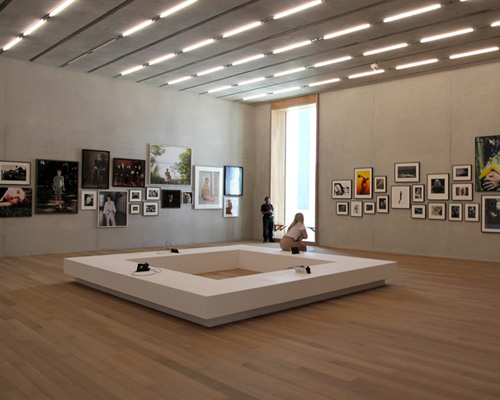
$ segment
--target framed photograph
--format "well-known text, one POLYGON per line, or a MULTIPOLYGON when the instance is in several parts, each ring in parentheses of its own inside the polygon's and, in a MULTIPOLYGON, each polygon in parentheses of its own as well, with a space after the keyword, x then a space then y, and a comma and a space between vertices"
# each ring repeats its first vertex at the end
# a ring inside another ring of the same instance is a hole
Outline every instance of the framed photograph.
POLYGON ((428 219, 439 220, 445 220, 446 218, 446 203, 429 203, 428 208, 429 206, 429 214, 428 219))
POLYGON ((110 152, 102 150, 94 150, 82 149, 82 188, 87 189, 109 189, 110 156, 110 152))
POLYGON ((145 187, 145 160, 114 158, 113 161, 113 186, 118 187, 145 187))
POLYGON ((194 209, 222 209, 223 205, 223 195, 222 197, 223 187, 223 168, 219 167, 215 167, 195 166, 195 184, 194 209))
POLYGON ((31 187, 17 187, 9 186, 9 187, 0 187, 0 218, 15 217, 32 217, 32 207, 33 195, 31 187))
POLYGON ((142 200, 143 190, 141 189, 130 189, 129 192, 129 202, 141 202, 142 200))
POLYGON ((354 170, 355 194, 354 198, 365 199, 371 199, 373 191, 373 179, 372 181, 373 169, 371 168, 357 168, 354 170))
POLYGON ((158 216, 159 214, 159 203, 157 202, 144 202, 143 204, 142 215, 145 216, 158 216))
POLYGON ((160 187, 147 187, 146 190, 146 200, 160 200, 160 197, 161 191, 160 187))
POLYGON ((468 164, 470 165, 454 165, 452 168, 452 180, 457 181, 471 181, 472 179, 472 165, 468 164))
POLYGON ((130 204, 130 214, 134 215, 135 214, 140 214, 141 212, 141 204, 130 204))
POLYGON ((161 208, 180 208, 181 206, 181 191, 179 190, 162 190, 161 193, 161 208))
POLYGON ((500 195, 494 196, 489 195, 485 196, 482 196, 482 226, 481 228, 482 232, 500 233, 500 195))
POLYGON ((473 187, 472 183, 452 183, 451 186, 452 196, 451 196, 453 201, 472 201, 473 199, 473 187))
POLYGON ((375 176, 374 179, 374 192, 377 193, 386 193, 387 189, 387 177, 385 176, 375 176))
POLYGON ((99 203, 98 210, 98 227, 102 228, 127 227, 128 205, 128 191, 99 191, 98 198, 99 203))
POLYGON ((410 185, 395 185, 391 187, 391 200, 392 198, 391 208, 396 209, 410 209, 410 185))
POLYGON ((189 191, 190 192, 182 192, 182 205, 185 206, 191 206, 193 203, 193 192, 189 191))
POLYGON ((41 160, 36 160, 37 164, 36 179, 36 190, 35 213, 41 214, 78 213, 78 187, 79 163, 71 161, 41 160))
POLYGON ((81 194, 80 200, 81 204, 81 209, 84 210, 96 210, 97 208, 97 191, 93 190, 81 190, 80 194, 81 194))
POLYGON ((462 204, 460 203, 449 203, 448 206, 448 217, 449 221, 462 221, 462 204))
POLYGON ((240 198, 238 197, 224 197, 223 217, 238 217, 240 216, 239 205, 240 198))
POLYGON ((361 201, 352 201, 351 204, 351 216, 354 217, 362 217, 363 215, 363 205, 361 201))
POLYGON ((473 204, 464 204, 465 209, 464 210, 464 220, 467 222, 479 222, 479 204, 475 203, 471 203, 473 204))
POLYGON ((427 174, 427 196, 428 200, 449 200, 449 174, 427 174))
POLYGON ((224 166, 224 196, 243 196, 243 167, 233 166, 224 166))
POLYGON ((411 162, 409 163, 395 163, 394 181, 397 183, 404 183, 402 182, 408 183, 412 182, 417 183, 420 181, 420 162, 411 162))
POLYGON ((11 161, 0 161, 0 184, 5 185, 31 185, 31 162, 11 161))
POLYGON ((424 193, 425 185, 423 184, 419 184, 415 185, 412 185, 412 202, 416 203, 420 203, 425 201, 425 197, 424 193))
POLYGON ((332 180, 332 199, 342 198, 345 199, 351 199, 352 193, 352 181, 350 180, 332 180))
POLYGON ((475 139, 475 175, 476 191, 500 192, 500 135, 495 136, 477 137, 475 139))
POLYGON ((349 203, 347 202, 337 202, 336 205, 336 213, 337 215, 348 216, 349 214, 349 203))
POLYGON ((377 213, 389 213, 389 204, 388 206, 389 200, 389 196, 387 195, 380 195, 382 196, 377 196, 376 201, 376 209, 377 213))
POLYGON ((149 144, 149 184, 191 185, 191 167, 192 151, 190 148, 153 144, 149 144))
POLYGON ((426 217, 426 208, 425 204, 420 204, 416 205, 412 205, 411 211, 412 210, 411 218, 416 219, 425 219, 426 217))
POLYGON ((364 213, 367 214, 375 214, 375 202, 366 202, 363 204, 364 208, 364 213))

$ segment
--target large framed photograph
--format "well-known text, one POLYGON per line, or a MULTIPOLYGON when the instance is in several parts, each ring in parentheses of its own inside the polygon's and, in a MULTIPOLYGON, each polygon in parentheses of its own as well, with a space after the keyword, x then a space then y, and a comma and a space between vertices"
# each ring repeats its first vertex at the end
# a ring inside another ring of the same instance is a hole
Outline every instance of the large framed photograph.
POLYGON ((222 209, 223 203, 222 189, 223 184, 222 180, 223 176, 223 168, 217 167, 195 166, 195 184, 194 209, 222 209))
POLYGON ((395 185, 391 187, 391 200, 392 198, 391 208, 396 209, 410 209, 410 185, 395 185))
POLYGON ((99 191, 98 198, 99 203, 98 210, 98 227, 102 228, 125 227, 127 226, 128 206, 128 191, 99 191))
POLYGON ((239 217, 240 215, 240 198, 238 197, 224 197, 223 217, 239 217))
POLYGON ((411 183, 409 182, 418 183, 420 180, 420 162, 412 162, 410 163, 395 163, 394 181, 397 183, 411 183))
POLYGON ((495 136, 477 137, 475 139, 475 175, 476 191, 496 192, 500 191, 500 135, 495 136))
POLYGON ((354 217, 362 217, 363 215, 363 205, 362 201, 352 201, 351 204, 351 216, 354 217))
POLYGON ((243 196, 243 167, 233 166, 224 166, 224 196, 243 196))
POLYGON ((79 163, 71 161, 43 160, 36 160, 37 164, 36 179, 36 190, 35 213, 41 214, 78 213, 78 185, 79 163))
POLYGON ((377 196, 376 201, 376 209, 377 213, 380 213, 385 214, 389 213, 389 196, 387 195, 380 195, 382 196, 377 196))
POLYGON ((181 191, 179 190, 162 190, 161 197, 161 208, 180 208, 181 206, 181 191))
POLYGON ((362 199, 371 199, 373 191, 373 182, 372 178, 373 174, 373 168, 357 168, 354 170, 355 192, 355 198, 362 199))
POLYGON ((417 185, 412 185, 412 202, 417 203, 421 203, 425 201, 424 189, 424 185, 422 184, 415 184, 417 185))
POLYGON ((97 191, 93 190, 81 190, 80 195, 81 193, 81 199, 80 197, 81 205, 81 209, 84 210, 93 210, 97 209, 97 191))
POLYGON ((449 174, 427 174, 427 196, 428 200, 449 200, 449 174))
POLYGON ((414 219, 425 219, 426 217, 426 208, 425 204, 419 204, 417 205, 412 205, 412 213, 411 218, 414 219))
POLYGON ((31 185, 31 162, 13 161, 0 161, 0 184, 5 185, 31 185))
POLYGON ((452 168, 452 180, 455 181, 471 181, 472 179, 472 165, 468 164, 466 165, 454 165, 452 168))
POLYGON ((332 199, 342 198, 345 199, 351 199, 352 187, 352 181, 350 180, 332 180, 332 199))
POLYGON ((145 160, 118 158, 113 158, 113 186, 118 187, 145 187, 145 160))
POLYGON ((465 204, 464 207, 465 207, 464 212, 464 220, 467 222, 479 222, 479 204, 475 203, 470 203, 472 204, 465 204))
POLYGON ((348 216, 349 214, 349 202, 337 202, 336 205, 336 214, 339 215, 344 216, 348 216))
POLYGON ((448 217, 449 221, 462 221, 462 204, 460 203, 449 203, 448 206, 448 217))
POLYGON ((472 201, 473 197, 473 187, 472 183, 452 183, 451 186, 452 196, 451 196, 453 201, 472 201))
POLYGON ((489 195, 485 196, 482 196, 482 226, 481 228, 482 232, 500 233, 500 195, 494 196, 489 195))
POLYGON ((375 176, 374 179, 374 192, 377 193, 386 193, 387 189, 387 177, 385 176, 375 176))
POLYGON ((110 152, 102 150, 94 150, 82 149, 82 189, 108 189, 109 187, 110 152))
POLYGON ((191 168, 192 150, 189 148, 165 145, 153 144, 149 144, 149 184, 191 185, 191 168))
POLYGON ((446 218, 446 203, 429 203, 429 214, 428 219, 431 220, 445 220, 446 218))
POLYGON ((143 210, 143 216, 158 216, 159 214, 159 203, 157 202, 144 202, 142 212, 143 210))
POLYGON ((15 217, 32 217, 32 200, 33 198, 32 189, 28 187, 0 187, 0 218, 15 217))

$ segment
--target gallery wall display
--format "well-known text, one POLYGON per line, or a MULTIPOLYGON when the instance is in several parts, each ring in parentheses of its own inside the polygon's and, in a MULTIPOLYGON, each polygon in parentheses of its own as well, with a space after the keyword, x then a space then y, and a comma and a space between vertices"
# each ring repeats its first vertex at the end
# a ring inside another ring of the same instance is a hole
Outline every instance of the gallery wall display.
POLYGON ((181 191, 179 190, 167 190, 163 189, 161 192, 161 208, 180 208, 181 206, 181 191))
POLYGON ((143 214, 141 215, 146 216, 158 216, 159 214, 159 203, 157 202, 149 202, 149 201, 143 203, 143 209, 142 207, 143 214))
POLYGON ((421 203, 425 201, 425 185, 421 184, 414 184, 416 185, 412 185, 412 202, 417 203, 421 203))
POLYGON ((363 205, 361 201, 352 201, 351 204, 351 216, 354 217, 362 217, 363 215, 363 205))
POLYGON ((243 167, 233 166, 224 166, 224 196, 243 196, 243 167))
POLYGON ((452 183, 451 187, 452 199, 454 201, 472 201, 473 199, 473 187, 472 183, 452 183))
POLYGON ((428 192, 427 196, 428 200, 449 200, 449 174, 427 174, 427 192, 428 192))
POLYGON ((81 209, 84 210, 96 210, 97 208, 97 191, 93 190, 81 190, 80 195, 81 209))
POLYGON ((495 136, 475 137, 475 175, 476 191, 496 192, 500 191, 500 135, 495 136))
POLYGON ((228 197, 224 196, 224 201, 223 216, 226 217, 239 217, 240 215, 240 197, 228 197))
POLYGON ((87 189, 109 189, 109 184, 110 156, 110 151, 98 150, 94 150, 82 149, 82 188, 87 189))
POLYGON ((483 195, 482 198, 482 203, 481 207, 482 211, 482 226, 481 228, 482 232, 500 233, 500 195, 483 195))
POLYGON ((143 190, 141 189, 130 189, 129 192, 129 201, 132 202, 138 202, 142 201, 143 190))
POLYGON ((36 190, 35 213, 40 214, 78 213, 78 187, 79 163, 71 161, 43 160, 36 160, 37 165, 36 178, 36 190))
POLYGON ((134 215, 142 213, 141 212, 141 204, 130 204, 130 214, 134 215))
POLYGON ((417 205, 412 205, 412 211, 411 218, 416 219, 425 219, 426 217, 426 206, 423 204, 419 204, 417 205))
POLYGON ((31 187, 21 187, 9 186, 7 187, 0 187, 0 218, 15 217, 32 217, 32 209, 33 195, 31 187))
POLYGON ((31 177, 31 162, 13 161, 0 161, 0 184, 5 185, 30 185, 31 177))
POLYGON ((146 190, 146 200, 160 200, 160 197, 161 191, 160 187, 147 187, 146 190))
POLYGON ((375 214, 375 202, 366 202, 362 205, 364 206, 364 214, 369 214, 367 215, 375 214))
POLYGON ((387 177, 385 176, 375 176, 374 179, 374 192, 377 193, 385 193, 387 190, 387 177))
POLYGON ((376 209, 377 213, 380 213, 384 214, 389 213, 389 196, 387 195, 378 195, 376 199, 376 209))
POLYGON ((418 183, 420 180, 420 162, 412 162, 410 163, 395 163, 394 181, 397 183, 418 183))
POLYGON ((446 218, 446 203, 429 203, 429 214, 428 219, 437 220, 445 220, 446 218))
POLYGON ((471 181, 472 179, 472 165, 468 164, 466 165, 454 165, 452 168, 452 180, 455 181, 471 181))
POLYGON ((391 208, 396 209, 410 209, 410 185, 393 185, 391 188, 391 200, 392 198, 391 208))
POLYGON ((336 213, 337 215, 348 216, 349 214, 349 203, 347 202, 337 202, 336 205, 336 213))
POLYGON ((475 203, 471 203, 473 204, 465 204, 464 207, 465 207, 464 212, 464 220, 467 222, 479 222, 479 204, 475 203))
POLYGON ((149 144, 149 184, 191 185, 191 168, 192 150, 189 148, 156 144, 149 144))
POLYGON ((451 221, 462 221, 462 204, 460 203, 449 203, 448 206, 448 219, 451 221))
POLYGON ((117 158, 114 158, 113 160, 112 177, 113 186, 118 187, 145 187, 145 160, 117 158))
POLYGON ((355 190, 354 197, 358 199, 371 199, 373 191, 373 178, 372 180, 373 172, 373 168, 354 168, 354 174, 355 190))
POLYGON ((128 222, 128 191, 104 191, 99 191, 98 198, 99 203, 98 210, 98 227, 103 228, 126 227, 128 222))
POLYGON ((184 191, 186 192, 182 192, 182 205, 185 206, 192 206, 193 202, 193 192, 189 191, 184 191))
POLYGON ((223 203, 222 193, 223 185, 223 168, 219 167, 215 167, 195 166, 195 184, 194 209, 222 209, 223 203))
POLYGON ((350 180, 332 180, 332 198, 335 199, 341 198, 344 199, 351 199, 352 189, 352 181, 350 180))

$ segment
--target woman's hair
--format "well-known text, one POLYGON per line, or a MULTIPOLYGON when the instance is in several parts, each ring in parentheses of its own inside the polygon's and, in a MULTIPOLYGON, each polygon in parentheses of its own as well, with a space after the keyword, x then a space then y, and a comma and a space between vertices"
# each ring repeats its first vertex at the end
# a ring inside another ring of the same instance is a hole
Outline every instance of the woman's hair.
POLYGON ((297 223, 302 223, 302 225, 304 221, 304 217, 302 213, 296 213, 294 220, 291 224, 287 230, 288 233, 297 223))

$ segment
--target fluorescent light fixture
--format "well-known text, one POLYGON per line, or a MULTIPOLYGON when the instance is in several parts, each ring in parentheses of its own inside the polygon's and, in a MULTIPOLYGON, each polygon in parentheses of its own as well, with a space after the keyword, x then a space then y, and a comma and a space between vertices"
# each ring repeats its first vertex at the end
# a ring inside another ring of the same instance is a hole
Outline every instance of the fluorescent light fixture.
POLYGON ((434 59, 430 59, 412 63, 396 66, 396 70, 404 69, 409 68, 425 65, 438 62, 439 60, 436 58, 432 58, 434 59))
POLYGON ((146 21, 145 21, 122 33, 122 36, 125 37, 130 35, 140 30, 153 23, 155 21, 151 19, 146 21))
POLYGON ((369 28, 372 25, 368 24, 363 24, 354 27, 334 32, 328 34, 323 36, 324 41, 325 40, 344 35, 354 32, 369 28))
POLYGON ((464 29, 463 29, 438 35, 427 37, 420 40, 421 43, 424 43, 437 40, 460 35, 472 32, 475 30, 472 28, 466 28, 464 29))
POLYGON ((244 101, 253 99, 263 97, 268 95, 265 93, 263 94, 254 95, 241 99, 244 101))
POLYGON ((188 6, 196 2, 198 0, 187 0, 167 10, 160 14, 160 18, 164 18, 188 6))
POLYGON ((219 71, 220 70, 224 69, 224 66, 219 66, 206 70, 202 71, 196 74, 197 76, 201 76, 215 72, 219 71))
POLYGON ((145 67, 143 65, 139 65, 134 67, 133 67, 120 73, 122 76, 127 75, 131 73, 135 72, 145 67))
POLYGON ((214 41, 213 37, 212 39, 207 39, 203 41, 197 43, 186 48, 181 51, 185 52, 188 52, 193 50, 204 46, 210 44, 214 42, 214 41))
POLYGON ((179 78, 175 80, 173 80, 167 83, 168 85, 172 85, 178 83, 188 80, 192 78, 191 76, 185 76, 180 78, 179 78))
POLYGON ((346 57, 342 57, 334 59, 321 62, 314 65, 315 68, 317 68, 328 65, 345 61, 350 60, 353 58, 350 56, 344 56, 346 57))
POLYGON ((208 89, 207 93, 212 93, 224 90, 229 89, 233 86, 230 85, 225 85, 227 86, 223 86, 209 90, 208 89))
POLYGON ((302 71, 306 70, 305 69, 305 67, 300 67, 298 68, 292 69, 285 71, 274 74, 273 77, 278 77, 294 73, 302 71))
POLYGON ((222 34, 222 37, 225 38, 232 36, 237 34, 254 28, 261 25, 263 23, 260 21, 256 21, 240 27, 228 32, 222 34))
POLYGON ((22 40, 22 37, 20 35, 13 40, 7 44, 2 48, 3 51, 7 51, 8 50, 14 46, 20 41, 22 40))
POLYGON ((282 12, 274 16, 273 15, 273 19, 279 19, 290 15, 320 4, 323 0, 315 0, 296 7, 290 9, 282 12))
POLYGON ((378 69, 380 70, 375 70, 362 73, 360 73, 352 75, 349 76, 348 79, 353 79, 368 76, 383 73, 386 71, 382 69, 378 69))
POLYGON ((300 42, 294 44, 277 49, 272 52, 274 54, 282 53, 283 52, 297 48, 308 45, 312 43, 311 40, 308 40, 300 42))
POLYGON ((386 23, 401 19, 416 15, 434 10, 441 8, 441 4, 434 4, 429 6, 399 14, 385 18, 382 22, 386 23))
POLYGON ((169 59, 175 56, 177 54, 173 53, 170 53, 152 60, 147 63, 150 65, 152 65, 160 63, 169 59))
POLYGON ((231 63, 232 66, 238 65, 255 60, 262 58, 266 55, 262 54, 258 54, 253 56, 252 56, 242 59, 236 61, 231 63))
POLYGON ((393 45, 386 47, 373 50, 363 53, 363 56, 367 56, 383 52, 388 51, 394 50, 396 49, 403 48, 408 46, 408 43, 398 43, 400 44, 393 45))
POLYGON ((243 81, 237 84, 237 86, 241 86, 254 83, 265 80, 267 78, 263 77, 259 77, 257 78, 252 79, 245 81, 243 81))
POLYGON ((58 14, 76 0, 66 0, 66 1, 62 3, 54 9, 49 13, 49 17, 53 17, 57 15, 58 14))
POLYGON ((499 50, 499 47, 489 47, 491 48, 487 48, 473 51, 469 52, 451 55, 449 58, 452 59, 454 59, 466 57, 470 56, 477 55, 490 52, 497 51, 499 50))
POLYGON ((500 26, 500 21, 497 21, 493 23, 492 22, 491 27, 496 27, 500 26))
POLYGON ((279 94, 288 92, 297 90, 301 88, 300 86, 296 86, 298 87, 287 88, 289 89, 284 89, 272 92, 272 94, 279 94))
POLYGON ((33 32, 46 22, 46 19, 41 19, 27 29, 24 33, 23 31, 23 36, 27 36, 33 32))
POLYGON ((311 83, 307 85, 310 87, 312 87, 326 84, 338 82, 340 81, 340 78, 335 78, 327 80, 311 83))

